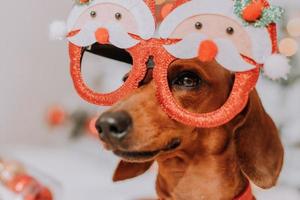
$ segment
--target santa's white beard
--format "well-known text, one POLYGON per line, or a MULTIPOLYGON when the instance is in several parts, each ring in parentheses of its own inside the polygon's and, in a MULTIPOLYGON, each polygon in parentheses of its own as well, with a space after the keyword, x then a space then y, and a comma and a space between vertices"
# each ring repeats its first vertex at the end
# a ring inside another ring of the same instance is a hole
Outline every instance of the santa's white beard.
POLYGON ((169 53, 175 57, 182 59, 186 59, 197 58, 199 49, 201 43, 206 40, 210 40, 214 42, 217 46, 218 52, 215 58, 218 63, 230 71, 235 72, 241 72, 248 71, 255 68, 255 66, 245 61, 233 43, 229 40, 222 38, 209 39, 206 35, 198 33, 192 33, 183 38, 183 39, 175 44, 169 45, 164 46, 169 53))
POLYGON ((135 39, 132 38, 126 31, 123 27, 116 23, 102 24, 101 24, 94 22, 87 22, 85 26, 75 35, 71 37, 68 38, 70 42, 74 43, 78 46, 85 47, 89 46, 97 42, 95 35, 95 32, 100 28, 105 28, 108 30, 109 34, 109 42, 115 46, 119 48, 126 49, 134 46, 139 43, 139 41, 135 39))

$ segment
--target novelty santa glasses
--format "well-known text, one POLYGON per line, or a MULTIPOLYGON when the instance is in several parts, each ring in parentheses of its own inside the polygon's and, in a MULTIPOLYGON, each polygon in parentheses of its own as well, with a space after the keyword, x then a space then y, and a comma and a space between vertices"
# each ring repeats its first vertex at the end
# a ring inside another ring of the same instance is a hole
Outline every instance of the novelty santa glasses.
POLYGON ((162 21, 156 31, 155 9, 156 5, 154 0, 96 0, 88 1, 78 0, 73 9, 67 23, 70 56, 71 62, 71 73, 75 87, 81 97, 91 103, 98 105, 112 105, 136 89, 145 76, 147 69, 146 63, 151 56, 155 64, 153 72, 153 78, 156 84, 158 100, 163 108, 170 117, 184 124, 199 127, 216 127, 224 124, 234 118, 247 104, 249 94, 255 86, 259 76, 260 68, 264 68, 265 73, 274 79, 285 77, 289 70, 288 60, 283 56, 278 54, 275 22, 279 20, 283 12, 281 8, 274 6, 270 6, 265 0, 218 0, 217 4, 211 0, 191 0, 167 1, 168 3, 161 6, 162 21), (189 59, 197 58, 203 62, 208 62, 215 60, 223 67, 235 74, 235 81, 230 96, 222 107, 210 113, 192 113, 182 108, 173 96, 168 84, 168 68, 175 59, 189 59), (94 91, 87 86, 82 77, 81 63, 85 48, 96 43, 103 45, 110 44, 125 50, 131 55, 133 62, 129 76, 123 85, 113 92, 104 94, 94 91), (159 34, 159 38, 154 38, 155 31, 159 34))

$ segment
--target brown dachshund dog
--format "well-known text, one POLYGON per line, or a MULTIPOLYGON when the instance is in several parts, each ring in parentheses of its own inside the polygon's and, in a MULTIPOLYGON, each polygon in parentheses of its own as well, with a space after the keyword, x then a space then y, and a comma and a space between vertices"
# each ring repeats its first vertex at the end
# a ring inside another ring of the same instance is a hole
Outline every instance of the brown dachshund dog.
MULTIPOLYGON (((277 129, 272 120, 265 111, 255 90, 251 92, 248 104, 241 113, 228 123, 220 127, 206 129, 186 126, 169 118, 158 103, 155 93, 156 88, 149 68, 145 78, 138 89, 113 107, 99 118, 96 126, 100 133, 100 137, 107 148, 123 159, 116 170, 113 180, 118 181, 135 177, 142 174, 149 169, 154 161, 158 162, 159 169, 156 184, 156 188, 159 199, 164 200, 232 200, 246 189, 249 180, 261 188, 269 188, 275 185, 283 164, 283 149, 277 129)), ((182 107, 192 112, 201 113, 213 111, 222 106, 230 94, 235 76, 214 61, 209 63, 202 63, 197 59, 177 60, 170 65, 168 76, 170 87, 175 97, 182 107)))

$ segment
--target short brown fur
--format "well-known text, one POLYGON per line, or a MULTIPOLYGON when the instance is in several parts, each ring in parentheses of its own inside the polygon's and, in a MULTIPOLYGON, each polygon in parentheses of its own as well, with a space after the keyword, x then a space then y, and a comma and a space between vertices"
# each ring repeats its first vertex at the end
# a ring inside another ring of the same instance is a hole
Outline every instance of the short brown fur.
MULTIPOLYGON (((174 138, 179 138, 182 143, 177 149, 171 152, 164 152, 151 159, 123 159, 115 172, 114 181, 124 180, 141 174, 150 168, 151 164, 156 161, 159 167, 156 185, 157 193, 160 200, 232 200, 246 189, 248 179, 258 186, 264 188, 269 188, 275 185, 282 167, 283 155, 283 150, 276 127, 271 119, 265 111, 255 90, 251 92, 248 104, 241 113, 228 123, 219 127, 207 129, 186 126, 173 120, 163 111, 156 98, 154 81, 150 79, 134 92, 110 109, 108 112, 121 111, 127 111, 133 118, 133 128, 129 136, 124 140, 117 144, 105 141, 109 149, 127 151, 152 151, 163 148, 174 138)), ((174 87, 172 91, 177 101, 186 109, 193 112, 200 113, 213 111, 222 106, 231 92, 234 76, 216 62, 202 63, 196 59, 189 60, 178 60, 172 63, 169 69, 169 79, 180 71, 188 70, 197 72, 202 78, 201 89, 193 91, 184 91, 174 87)))

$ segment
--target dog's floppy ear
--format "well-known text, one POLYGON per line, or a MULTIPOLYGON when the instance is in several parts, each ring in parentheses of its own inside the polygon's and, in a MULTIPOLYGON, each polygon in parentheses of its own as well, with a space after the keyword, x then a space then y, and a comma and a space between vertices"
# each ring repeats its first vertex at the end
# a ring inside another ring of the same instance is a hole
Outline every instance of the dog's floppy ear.
POLYGON ((278 131, 273 121, 265 111, 256 91, 252 91, 250 95, 248 104, 244 111, 241 113, 242 119, 236 127, 235 134, 235 139, 238 157, 240 166, 243 172, 253 183, 262 188, 269 188, 275 185, 281 170, 283 161, 283 148, 280 140, 278 131))
POLYGON ((116 169, 114 174, 113 179, 114 182, 121 181, 128 179, 134 178, 145 173, 152 165, 154 161, 147 162, 143 163, 132 163, 121 160, 118 165, 116 169))

